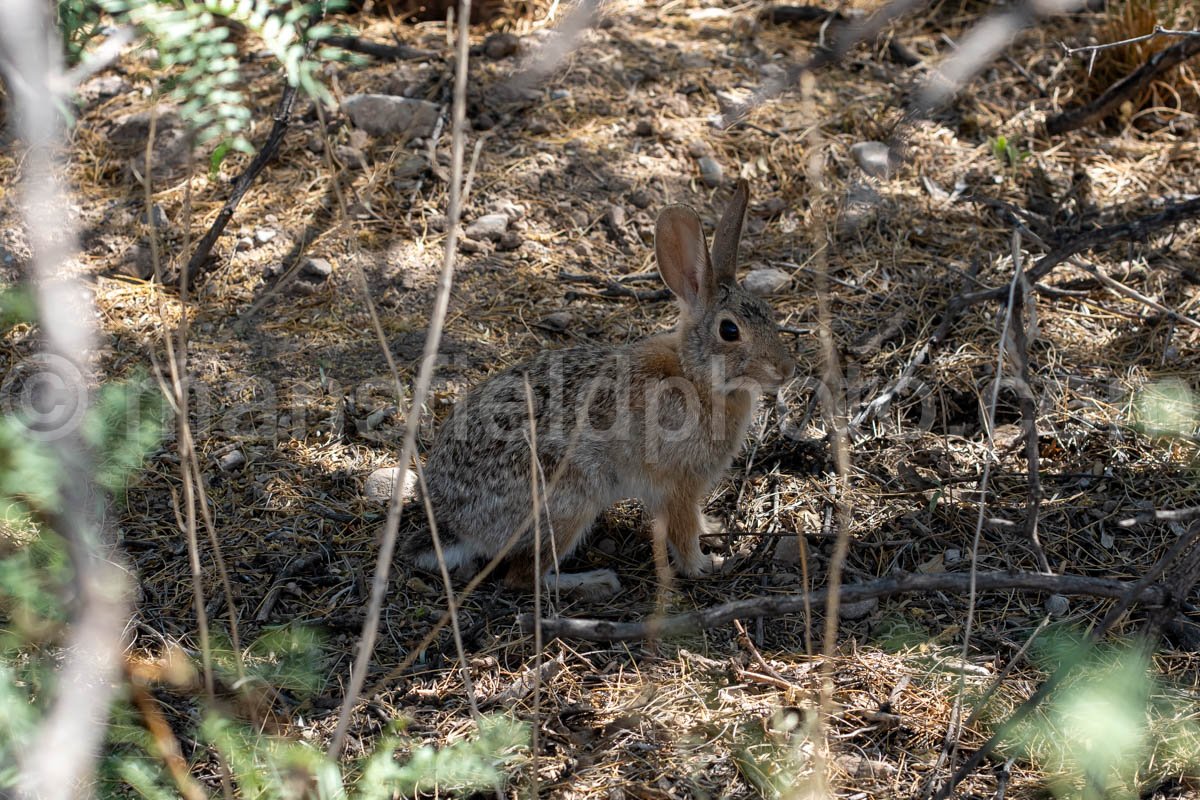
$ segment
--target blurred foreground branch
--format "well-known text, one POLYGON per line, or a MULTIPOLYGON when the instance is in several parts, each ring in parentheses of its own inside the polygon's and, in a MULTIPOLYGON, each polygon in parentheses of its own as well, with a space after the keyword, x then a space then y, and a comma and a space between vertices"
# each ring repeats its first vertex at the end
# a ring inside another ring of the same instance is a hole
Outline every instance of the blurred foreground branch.
POLYGON ((87 410, 95 313, 84 287, 68 273, 67 262, 74 241, 64 210, 70 206, 59 190, 54 153, 61 145, 61 117, 52 87, 63 85, 61 58, 48 4, 39 0, 6 0, 0 4, 0 58, 18 136, 26 149, 23 161, 22 208, 32 254, 29 278, 35 293, 43 349, 39 373, 31 379, 30 407, 17 410, 31 441, 42 443, 55 458, 57 503, 45 516, 66 543, 74 575, 69 627, 52 700, 20 762, 19 790, 22 796, 44 800, 64 800, 79 796, 80 786, 92 773, 97 752, 105 734, 109 707, 119 675, 126 608, 125 573, 112 562, 104 533, 103 502, 93 485, 93 465, 81 425, 87 410))

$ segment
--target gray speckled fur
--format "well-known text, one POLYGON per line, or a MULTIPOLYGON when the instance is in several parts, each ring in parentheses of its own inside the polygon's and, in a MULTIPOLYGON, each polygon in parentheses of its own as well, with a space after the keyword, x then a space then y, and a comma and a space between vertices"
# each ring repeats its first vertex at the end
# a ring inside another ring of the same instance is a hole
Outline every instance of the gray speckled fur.
MULTIPOLYGON (((439 432, 424 471, 448 566, 455 569, 480 557, 490 558, 509 547, 509 583, 522 584, 533 578, 530 426, 527 408, 526 378, 533 398, 537 453, 545 490, 541 515, 543 571, 569 556, 602 511, 621 499, 637 498, 665 525, 678 570, 693 576, 711 565, 698 546, 704 527, 699 505, 741 448, 758 394, 790 378, 795 366, 779 338, 770 307, 735 283, 736 254, 747 189, 742 181, 719 226, 713 251, 721 261, 712 265, 696 212, 677 205, 660 214, 656 244, 661 272, 683 303, 677 330, 617 347, 592 344, 544 352, 487 380, 462 399, 439 432), (721 321, 732 321, 739 327, 739 340, 730 344, 719 337, 721 321)), ((429 569, 437 564, 426 534, 411 545, 418 565, 429 569)))

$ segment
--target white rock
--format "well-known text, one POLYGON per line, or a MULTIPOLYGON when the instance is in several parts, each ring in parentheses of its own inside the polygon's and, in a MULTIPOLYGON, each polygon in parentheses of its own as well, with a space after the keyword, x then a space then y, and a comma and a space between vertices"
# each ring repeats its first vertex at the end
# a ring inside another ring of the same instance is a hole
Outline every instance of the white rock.
POLYGON ((751 271, 743 281, 743 287, 752 293, 761 296, 773 294, 783 289, 791 283, 791 275, 783 270, 775 268, 763 268, 751 271))
POLYGON ((502 213, 494 213, 481 216, 467 226, 465 230, 466 237, 477 240, 484 239, 496 241, 506 232, 509 222, 509 217, 502 213))
MULTIPOLYGON (((379 468, 368 476, 364 484, 364 495, 368 501, 378 505, 387 505, 390 501, 397 477, 401 471, 401 467, 379 468)), ((415 495, 417 480, 415 472, 405 469, 403 480, 402 499, 406 502, 415 495)))
POLYGON ((414 138, 431 136, 435 127, 441 109, 437 104, 419 99, 377 94, 357 94, 344 99, 343 108, 355 126, 374 136, 402 133, 414 138))
POLYGON ((854 144, 850 149, 850 153, 863 172, 874 177, 889 177, 898 163, 892 158, 887 144, 876 141, 865 141, 854 144))

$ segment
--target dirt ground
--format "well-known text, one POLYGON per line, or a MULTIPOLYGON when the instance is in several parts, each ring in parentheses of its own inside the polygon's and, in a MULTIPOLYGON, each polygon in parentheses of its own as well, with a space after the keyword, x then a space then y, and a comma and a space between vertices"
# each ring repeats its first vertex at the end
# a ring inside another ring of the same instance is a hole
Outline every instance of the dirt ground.
MULTIPOLYGON (((821 24, 777 25, 758 19, 758 4, 612 2, 565 63, 526 97, 505 89, 521 56, 472 58, 468 152, 479 155, 464 222, 500 209, 515 236, 461 253, 422 446, 467 387, 537 351, 578 341, 621 342, 673 325, 676 306, 661 299, 651 250, 654 215, 668 202, 693 204, 711 228, 737 176, 751 180, 752 200, 742 251, 743 270, 782 269, 788 281, 770 297, 804 377, 823 373, 817 278, 827 268, 831 325, 851 418, 898 378, 957 293, 1010 283, 1012 213, 1045 242, 1145 214, 1200 191, 1199 95, 1180 88, 1181 105, 1051 138, 1040 132, 1046 116, 1089 97, 1081 58, 1065 57, 1058 42, 1086 43, 1099 34, 1104 14, 1083 14, 1034 26, 949 106, 908 128, 908 158, 887 176, 867 175, 850 148, 892 136, 917 83, 993 5, 947 2, 905 19, 799 89, 769 99, 729 130, 712 126, 711 117, 812 53, 821 24), (900 64, 888 42, 902 42, 921 62, 900 64)), ((430 143, 361 135, 340 114, 303 103, 277 159, 250 190, 215 250, 219 262, 188 303, 193 429, 244 644, 280 624, 305 624, 323 633, 325 681, 313 697, 273 694, 274 721, 284 733, 321 744, 330 736, 364 613, 384 511, 363 494, 367 475, 398 460, 403 421, 369 310, 368 296, 406 388, 416 371, 442 257, 450 145, 447 125, 429 170, 430 143), (328 261, 329 276, 302 267, 309 257, 328 261)), ((839 498, 827 419, 812 380, 798 380, 758 415, 749 443, 708 504, 734 534, 713 546, 743 556, 731 574, 675 584, 670 611, 825 586, 837 530, 835 498, 849 507, 848 584, 903 572, 965 572, 977 526, 981 470, 994 452, 976 561, 981 570, 1037 570, 1035 554, 1022 537, 1028 473, 1015 385, 1002 385, 990 439, 988 411, 1004 313, 993 301, 968 307, 890 408, 852 429, 847 491, 839 498)), ((1187 318, 1172 317, 1113 289, 1083 265, 1061 264, 1028 299, 1037 315, 1029 352, 1044 495, 1038 530, 1054 571, 1136 581, 1183 530, 1179 522, 1121 528, 1117 522, 1147 509, 1195 505, 1196 436, 1185 395, 1200 365, 1200 226, 1190 221, 1143 240, 1080 253, 1086 265, 1187 318), (1184 411, 1184 436, 1149 436, 1142 424, 1155 396, 1184 411)), ((812 742, 779 718, 811 716, 820 685, 822 615, 759 619, 646 645, 550 640, 539 657, 556 663, 538 697, 518 690, 494 705, 538 725, 538 758, 523 762, 507 794, 527 792, 534 766, 547 797, 753 797, 812 785, 812 742)), ((1113 601, 997 591, 977 597, 967 661, 960 659, 968 599, 956 593, 906 595, 851 609, 840 622, 832 672, 831 777, 839 797, 914 797, 946 771, 937 765, 959 690, 973 700, 1010 669, 959 745, 968 752, 1046 676, 1045 665, 1021 649, 1053 610, 1052 628, 1088 629, 1113 601)), ((133 115, 149 110, 150 61, 130 52, 84 100, 69 154, 85 269, 101 312, 103 375, 124 378, 164 363, 164 331, 185 313, 176 292, 147 279, 153 262, 133 115)), ((397 562, 366 695, 353 721, 348 756, 361 755, 393 717, 406 717, 415 740, 444 744, 471 730, 470 710, 449 631, 443 630, 402 675, 394 671, 446 607, 438 580, 397 562)), ((138 575, 136 648, 150 654, 169 642, 198 649, 187 553, 172 504, 181 484, 173 432, 116 512, 121 542, 138 575)), ((488 582, 462 603, 461 622, 475 694, 485 706, 535 666, 534 640, 516 624, 533 601, 488 582)), ((332 66, 323 73, 336 94, 402 92, 447 105, 451 86, 446 24, 354 18, 364 36, 436 50, 434 60, 332 66)), ((231 155, 214 174, 158 149, 152 191, 163 263, 175 269, 213 218, 247 159, 231 155)), ((657 585, 644 519, 633 504, 607 516, 576 560, 576 566, 615 565, 625 589, 612 603, 554 603, 547 613, 635 621, 655 612, 657 585)), ((1053 758, 1004 750, 964 783, 963 796, 1042 797, 1053 758)), ((1191 699, 1157 714, 1155 724, 1197 723, 1197 637, 1166 637, 1153 663, 1163 696, 1191 699)), ((1162 747, 1127 789, 1147 798, 1194 792, 1200 763, 1162 747)), ((281 86, 270 58, 245 58, 256 121, 250 140, 264 139, 281 86)), ((211 545, 201 552, 209 619, 227 633, 229 615, 211 545)), ((548 29, 541 9, 499 20, 531 52, 548 29)), ((11 275, 22 254, 19 234, 0 237, 0 258, 11 275)), ((0 157, 0 187, 10 187, 19 165, 10 147, 0 157)), ((1133 611, 1110 634, 1117 641, 1139 630, 1145 617, 1133 611)), ((170 713, 186 721, 192 700, 164 694, 170 713)), ((11 366, 31 344, 12 340, 3 347, 11 366)), ((211 780, 213 765, 195 750, 197 776, 211 780)), ((1026 264, 1050 248, 1024 241, 1026 264)))

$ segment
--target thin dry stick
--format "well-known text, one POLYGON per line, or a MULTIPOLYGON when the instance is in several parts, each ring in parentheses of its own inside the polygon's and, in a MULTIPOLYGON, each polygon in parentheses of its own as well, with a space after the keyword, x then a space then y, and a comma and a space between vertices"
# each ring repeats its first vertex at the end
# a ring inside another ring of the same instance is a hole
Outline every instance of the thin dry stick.
POLYGON ((103 504, 92 483, 91 450, 80 429, 92 379, 88 358, 94 351, 92 324, 95 312, 65 263, 75 242, 72 227, 62 211, 70 206, 60 194, 55 151, 61 146, 60 99, 52 87, 62 85, 62 62, 51 42, 57 41, 47 5, 39 0, 8 0, 0 4, 0 55, 10 106, 8 118, 25 146, 19 204, 28 232, 32 257, 30 269, 43 345, 38 410, 52 409, 53 418, 39 413, 41 425, 29 428, 28 435, 44 444, 57 466, 58 507, 47 514, 55 531, 63 538, 73 571, 74 602, 69 606, 69 626, 55 686, 46 712, 20 748, 17 795, 44 800, 65 800, 77 796, 93 772, 94 761, 105 734, 109 703, 113 698, 122 659, 122 630, 127 617, 127 573, 109 560, 111 548, 102 513, 103 504))
MULTIPOLYGON (((1009 294, 999 338, 997 358, 991 395, 987 412, 986 430, 988 450, 979 484, 979 508, 971 548, 966 619, 963 628, 963 638, 961 657, 964 662, 969 658, 977 596, 978 557, 979 546, 986 517, 987 499, 991 469, 996 457, 993 437, 997 404, 1006 355, 1006 347, 1012 322, 1014 299, 1022 281, 1023 274, 1019 258, 1014 264, 1014 273, 1009 288, 1009 294)), ((961 718, 961 709, 965 693, 965 676, 960 676, 954 702, 952 721, 945 740, 951 744, 949 753, 944 747, 940 753, 934 773, 939 772, 947 758, 953 761, 957 752, 961 718)), ((1019 248, 1019 234, 1014 231, 1014 237, 1019 248)))
MULTIPOLYGON (((821 688, 814 752, 814 770, 818 790, 823 794, 829 794, 827 765, 829 745, 826 732, 827 721, 833 713, 833 667, 837 646, 837 634, 842 573, 849 546, 851 511, 848 500, 850 466, 845 384, 833 336, 828 259, 826 255, 829 244, 827 222, 820 211, 826 198, 823 163, 825 155, 818 127, 814 125, 809 134, 811 154, 807 164, 808 181, 815 193, 812 203, 811 242, 820 245, 814 266, 819 320, 818 331, 824 369, 824 381, 829 405, 827 413, 831 423, 830 441, 836 473, 833 499, 836 515, 837 535, 829 564, 827 599, 822 647, 821 688)), ((802 99, 809 119, 817 119, 813 96, 815 78, 807 72, 801 81, 802 99)))
MULTIPOLYGON (((529 424, 528 437, 530 449, 530 483, 533 520, 534 579, 533 583, 534 605, 539 619, 541 614, 541 542, 539 484, 539 461, 537 447, 536 419, 531 386, 527 372, 523 378, 529 424)), ((531 797, 539 797, 539 730, 543 639, 541 625, 534 622, 534 648, 535 652, 533 714, 535 723, 532 727, 531 750, 532 755, 531 772, 531 797)))
POLYGON ((1049 573, 1051 569, 1038 535, 1038 527, 1042 494, 1040 479, 1040 457, 1037 424, 1037 405, 1030 382, 1029 347, 1029 331, 1033 331, 1036 325, 1035 315, 1031 309, 1026 320, 1025 313, 1031 293, 1029 285, 1024 282, 1021 266, 1020 233, 1014 230, 1012 237, 1012 255, 1015 273, 1019 279, 1019 285, 1013 297, 1011 314, 1014 323, 1010 329, 1012 344, 1009 351, 1016 365, 1016 373, 1012 378, 1021 411, 1028 470, 1028 491, 1023 533, 1033 550, 1041 571, 1049 573))
POLYGON ((1159 37, 1200 37, 1200 30, 1187 30, 1169 29, 1156 24, 1150 33, 1117 41, 1100 44, 1075 47, 1069 47, 1063 42, 1059 43, 1067 55, 1073 55, 1081 53, 1088 53, 1093 54, 1099 51, 1133 44, 1159 37))
MULTIPOLYGON (((458 16, 458 48, 453 107, 451 180, 450 184, 447 232, 444 255, 434 307, 425 341, 422 361, 408 415, 400 463, 406 468, 413 458, 420 415, 431 383, 452 285, 461 213, 461 196, 465 142, 465 119, 471 0, 460 0, 458 16)), ((338 725, 328 749, 329 756, 337 758, 343 749, 352 711, 362 689, 376 639, 397 537, 402 504, 403 481, 396 481, 393 491, 371 588, 371 596, 355 662, 350 675, 348 687, 339 714, 338 725)))
POLYGON ((423 469, 418 458, 414 463, 428 521, 433 545, 447 597, 447 611, 450 621, 464 687, 473 717, 478 721, 481 716, 477 703, 475 690, 466 658, 457 606, 451 578, 446 564, 434 513, 427 489, 423 469))

